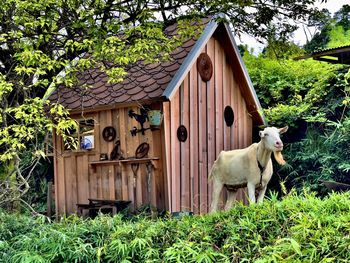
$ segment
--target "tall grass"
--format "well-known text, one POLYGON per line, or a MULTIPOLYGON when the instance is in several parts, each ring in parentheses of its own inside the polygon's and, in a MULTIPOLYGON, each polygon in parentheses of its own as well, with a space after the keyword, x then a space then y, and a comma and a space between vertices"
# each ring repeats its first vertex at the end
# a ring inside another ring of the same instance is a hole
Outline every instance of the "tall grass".
POLYGON ((181 219, 168 218, 155 220, 140 217, 131 221, 118 216, 112 217, 101 215, 94 219, 81 219, 74 216, 68 217, 57 223, 47 223, 41 218, 34 218, 18 215, 10 215, 0 211, 0 254, 1 262, 350 262, 350 193, 332 194, 326 198, 321 199, 306 191, 300 195, 293 192, 279 202, 274 195, 262 205, 245 206, 238 204, 232 210, 204 216, 185 217, 181 219))

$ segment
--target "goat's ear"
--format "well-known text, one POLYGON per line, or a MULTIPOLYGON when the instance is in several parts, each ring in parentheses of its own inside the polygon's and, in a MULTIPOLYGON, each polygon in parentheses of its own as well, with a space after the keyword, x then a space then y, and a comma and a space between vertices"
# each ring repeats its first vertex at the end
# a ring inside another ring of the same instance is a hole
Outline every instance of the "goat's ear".
POLYGON ((285 133, 288 129, 290 127, 286 126, 284 127, 279 129, 279 133, 281 134, 285 133))
POLYGON ((259 135, 261 138, 265 137, 264 132, 263 131, 259 131, 259 135))

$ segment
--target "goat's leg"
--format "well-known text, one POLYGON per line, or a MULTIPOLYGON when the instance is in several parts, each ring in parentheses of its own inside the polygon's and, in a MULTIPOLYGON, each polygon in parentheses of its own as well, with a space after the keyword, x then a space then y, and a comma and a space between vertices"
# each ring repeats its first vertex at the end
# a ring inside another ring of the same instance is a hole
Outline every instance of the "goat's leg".
POLYGON ((247 185, 248 191, 248 195, 250 204, 256 203, 255 190, 255 184, 250 182, 248 182, 247 185))
POLYGON ((218 210, 218 204, 220 196, 221 191, 223 187, 223 184, 218 178, 214 177, 213 180, 213 185, 212 190, 213 188, 212 196, 212 200, 210 208, 210 212, 214 212, 218 210))
POLYGON ((264 198, 265 193, 267 188, 267 185, 265 185, 259 192, 258 198, 257 199, 257 203, 262 203, 264 198))
POLYGON ((225 210, 229 210, 232 206, 233 202, 236 201, 237 191, 237 190, 233 191, 228 191, 228 195, 225 207, 225 210))

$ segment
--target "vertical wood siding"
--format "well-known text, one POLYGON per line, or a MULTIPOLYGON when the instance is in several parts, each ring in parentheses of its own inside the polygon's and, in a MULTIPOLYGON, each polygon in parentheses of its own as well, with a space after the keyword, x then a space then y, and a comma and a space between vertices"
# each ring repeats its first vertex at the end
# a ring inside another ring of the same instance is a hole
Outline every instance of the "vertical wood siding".
MULTIPOLYGON (((195 63, 170 102, 165 103, 163 109, 165 113, 164 124, 164 139, 166 146, 166 158, 165 163, 167 170, 168 195, 172 198, 169 207, 170 211, 192 211, 198 214, 207 213, 211 200, 211 184, 208 180, 208 175, 212 166, 220 151, 246 147, 252 142, 252 120, 247 111, 245 101, 242 95, 240 84, 237 80, 234 65, 228 63, 225 52, 219 41, 212 37, 202 52, 207 53, 211 59, 214 69, 214 74, 208 82, 203 82, 197 70, 195 63), (233 108, 235 119, 234 123, 230 128, 225 124, 223 114, 224 108, 229 105, 233 108), (179 125, 184 125, 189 133, 186 142, 180 142, 177 138, 176 132, 179 125)), ((245 191, 240 189, 239 198, 245 200, 245 191)), ((227 194, 223 193, 221 205, 222 207, 227 194)))
MULTIPOLYGON (((131 137, 130 130, 135 126, 140 128, 140 124, 128 116, 128 111, 132 109, 138 113, 138 107, 131 107, 102 110, 98 112, 86 114, 85 118, 95 118, 95 150, 71 152, 62 150, 62 139, 56 136, 54 139, 56 148, 55 157, 55 183, 56 213, 61 214, 75 213, 77 203, 87 203, 89 198, 98 198, 132 200, 132 211, 144 204, 150 204, 160 209, 166 209, 172 211, 192 211, 197 214, 207 213, 211 200, 212 185, 208 180, 208 175, 212 166, 220 151, 241 148, 245 147, 252 143, 252 118, 248 113, 246 104, 242 94, 242 77, 235 68, 239 66, 228 62, 227 55, 219 40, 212 37, 202 51, 208 54, 213 64, 214 74, 209 82, 203 82, 197 70, 195 63, 179 88, 170 101, 162 103, 162 109, 164 115, 162 129, 155 131, 146 131, 145 136, 138 133, 136 137, 131 137), (125 158, 134 156, 136 149, 140 143, 146 142, 150 144, 149 157, 160 157, 159 161, 154 161, 150 174, 148 174, 145 164, 140 164, 134 183, 134 177, 130 164, 97 166, 93 170, 89 162, 98 161, 101 153, 110 154, 114 146, 114 142, 105 142, 102 137, 102 130, 107 126, 116 127, 117 137, 120 141, 122 153, 125 158), (224 109, 227 105, 233 108, 235 118, 234 123, 231 127, 227 127, 224 118, 224 109), (177 137, 177 130, 180 125, 184 125, 189 133, 186 142, 180 142, 177 137)), ((220 206, 223 207, 227 192, 223 191, 220 206)), ((238 195, 240 199, 246 201, 244 189, 238 195)), ((75 117, 81 119, 81 115, 75 117)))
MULTIPOLYGON (((136 209, 143 204, 150 204, 161 209, 166 209, 163 173, 162 154, 162 136, 161 131, 153 131, 147 130, 144 135, 138 133, 136 137, 131 136, 130 130, 135 126, 140 128, 140 124, 128 116, 128 111, 132 108, 135 112, 140 113, 138 107, 125 108, 105 110, 84 116, 85 119, 92 118, 96 121, 94 130, 95 140, 95 148, 88 151, 64 151, 61 137, 55 136, 55 177, 56 210, 57 214, 68 214, 76 212, 76 203, 88 203, 88 198, 120 199, 133 201, 131 205, 132 210, 136 209), (101 153, 107 153, 109 157, 115 142, 106 142, 102 137, 102 131, 107 126, 113 126, 117 132, 117 137, 121 143, 121 148, 124 158, 133 157, 137 148, 140 143, 147 142, 150 146, 149 157, 160 157, 159 161, 153 161, 154 166, 149 175, 145 164, 140 164, 136 178, 136 186, 134 190, 134 177, 130 164, 115 164, 101 166, 97 165, 95 170, 91 168, 90 162, 99 160, 101 153)), ((78 119, 82 119, 81 115, 72 117, 78 119)), ((145 128, 149 127, 146 121, 145 128)))

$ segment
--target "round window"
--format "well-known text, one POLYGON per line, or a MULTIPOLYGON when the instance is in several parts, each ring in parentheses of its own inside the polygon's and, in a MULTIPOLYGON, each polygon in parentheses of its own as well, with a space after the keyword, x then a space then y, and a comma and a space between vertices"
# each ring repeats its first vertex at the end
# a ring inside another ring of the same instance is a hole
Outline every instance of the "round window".
POLYGON ((233 110, 231 106, 226 106, 224 110, 224 117, 226 124, 228 127, 232 126, 232 125, 234 122, 234 114, 233 110))

